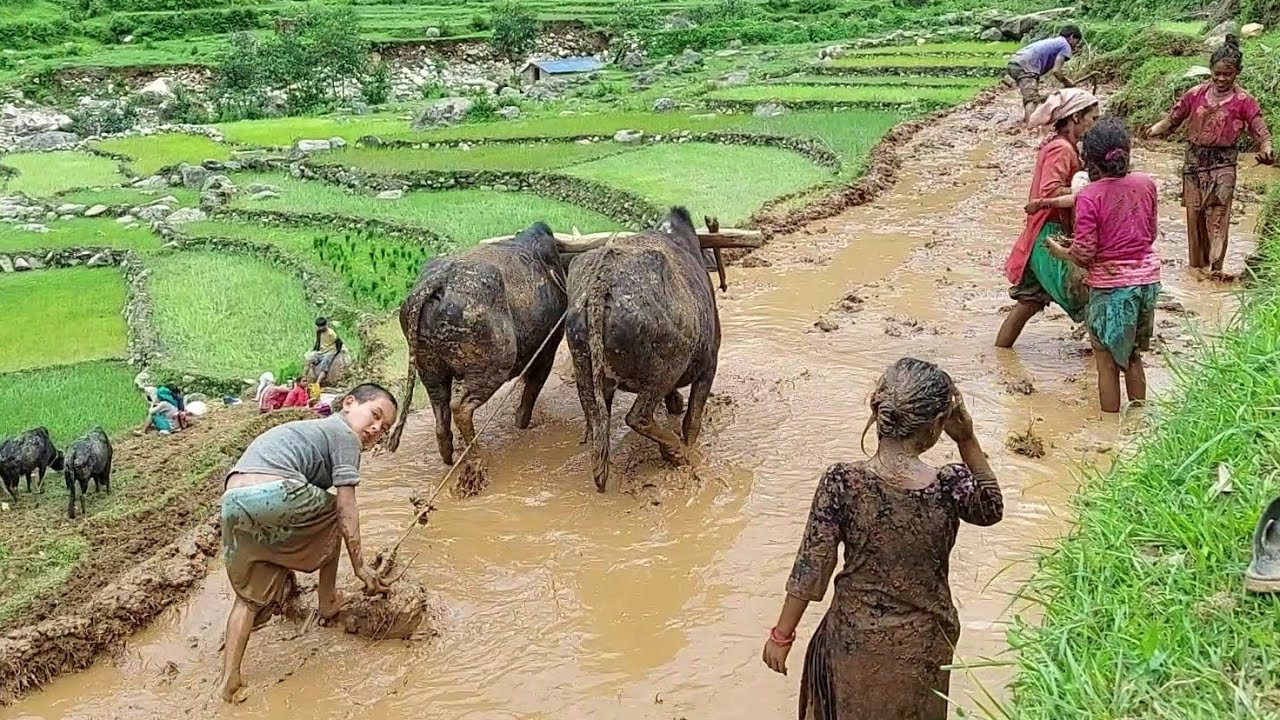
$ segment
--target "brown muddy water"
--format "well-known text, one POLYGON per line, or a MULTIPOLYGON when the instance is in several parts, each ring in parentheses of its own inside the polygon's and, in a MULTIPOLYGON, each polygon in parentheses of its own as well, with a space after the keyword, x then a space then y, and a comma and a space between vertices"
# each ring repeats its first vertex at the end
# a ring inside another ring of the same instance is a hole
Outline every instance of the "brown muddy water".
MULTIPOLYGON (((672 470, 621 421, 629 400, 614 414, 615 480, 605 496, 595 493, 580 435, 582 417, 563 350, 527 433, 513 429, 514 396, 481 442, 492 483, 483 495, 465 501, 442 496, 429 526, 413 532, 404 549, 441 609, 439 636, 429 643, 372 642, 278 620, 253 637, 245 662, 249 701, 229 709, 212 700, 230 590, 219 568, 190 596, 116 654, 0 712, 0 718, 528 718, 712 719, 793 717, 805 644, 825 608, 813 605, 801 624, 788 678, 773 674, 760 663, 760 649, 777 612, 816 480, 829 463, 858 459, 867 398, 881 369, 905 354, 939 362, 958 380, 1004 489, 1007 515, 993 528, 962 527, 950 576, 964 629, 955 660, 984 667, 952 674, 954 701, 971 709, 982 685, 1001 698, 1012 671, 1004 637, 1013 596, 1031 569, 1027 558, 1062 532, 1081 467, 1117 454, 1143 419, 1135 413, 1105 419, 1097 412, 1092 357, 1061 311, 1034 319, 1012 353, 991 347, 1008 300, 1001 265, 1019 229, 1034 156, 1034 138, 1003 129, 1018 106, 1007 96, 993 106, 961 113, 921 133, 903 151, 908 159, 900 183, 878 201, 778 240, 759 254, 771 266, 730 270, 730 292, 720 296, 725 342, 697 473, 672 470), (1048 455, 1035 460, 1008 452, 1003 439, 1030 426, 1043 438, 1048 455)), ((1189 280, 1175 186, 1177 159, 1168 153, 1139 152, 1137 165, 1160 176, 1165 290, 1187 313, 1160 312, 1157 325, 1166 351, 1185 354, 1196 341, 1193 327, 1224 323, 1232 306, 1230 290, 1189 280)), ((415 414, 399 454, 368 458, 360 494, 366 548, 389 545, 412 518, 409 494, 440 479, 429 412, 415 414)), ((1251 247, 1248 217, 1236 227, 1228 268, 1240 268, 1251 247)), ((1154 361, 1148 374, 1154 391, 1168 387, 1170 375, 1154 361)), ((957 458, 945 441, 930 456, 938 464, 957 458)))

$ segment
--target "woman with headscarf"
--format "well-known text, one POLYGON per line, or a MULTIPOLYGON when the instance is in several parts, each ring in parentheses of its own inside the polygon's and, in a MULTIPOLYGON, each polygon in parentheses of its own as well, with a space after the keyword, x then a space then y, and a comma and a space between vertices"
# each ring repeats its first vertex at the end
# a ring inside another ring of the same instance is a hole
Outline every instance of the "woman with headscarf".
POLYGON ((1187 139, 1188 143, 1183 170, 1183 204, 1186 209, 1189 264, 1195 273, 1225 279, 1222 270, 1227 248, 1239 153, 1237 147, 1241 135, 1247 133, 1258 147, 1257 162, 1270 165, 1274 161, 1270 133, 1257 100, 1237 84, 1243 58, 1238 39, 1229 34, 1225 41, 1211 56, 1211 80, 1195 87, 1181 97, 1167 116, 1148 130, 1148 137, 1164 137, 1188 121, 1187 139))
MULTIPOLYGON (((1069 235, 1072 230, 1072 211, 1068 208, 1042 207, 1028 214, 1023 232, 1015 243, 1005 266, 1005 276, 1011 284, 1009 295, 1016 303, 1002 324, 996 342, 996 347, 1011 348, 1027 322, 1054 301, 1076 322, 1083 321, 1087 295, 1079 273, 1072 265, 1050 255, 1044 241, 1050 236, 1069 235)), ((1056 91, 1032 113, 1030 123, 1038 127, 1053 123, 1055 131, 1039 149, 1029 199, 1033 203, 1071 193, 1073 177, 1084 168, 1076 145, 1096 120, 1099 112, 1099 99, 1085 90, 1070 88, 1056 91)))
POLYGON ((1001 490, 974 432, 973 422, 951 377, 934 364, 905 357, 886 370, 870 400, 872 414, 866 429, 875 423, 879 441, 876 454, 865 462, 832 464, 819 481, 778 621, 765 644, 762 660, 774 671, 786 674, 786 659, 807 605, 822 600, 843 546, 844 568, 835 578, 833 602, 808 644, 801 683, 798 717, 822 720, 946 720, 950 662, 961 630, 949 586, 949 558, 961 520, 985 527, 1000 521, 1003 509, 1001 490), (957 444, 963 464, 932 467, 919 457, 935 445, 944 431, 957 444))

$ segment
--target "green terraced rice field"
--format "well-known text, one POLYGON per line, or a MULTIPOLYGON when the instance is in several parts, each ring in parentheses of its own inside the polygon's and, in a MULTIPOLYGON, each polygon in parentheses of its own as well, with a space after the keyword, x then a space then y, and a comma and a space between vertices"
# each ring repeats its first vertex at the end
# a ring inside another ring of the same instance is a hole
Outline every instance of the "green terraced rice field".
POLYGON ((772 80, 769 84, 788 85, 841 86, 939 87, 954 88, 985 88, 994 85, 993 79, 980 77, 911 75, 882 76, 870 75, 800 75, 772 80))
POLYGON ((162 168, 182 163, 199 164, 205 159, 225 160, 230 158, 230 149, 226 144, 215 142, 207 137, 187 134, 172 133, 147 136, 137 136, 107 139, 96 144, 97 148, 109 152, 124 155, 134 159, 129 164, 135 173, 142 175, 152 175, 162 168))
POLYGON ((115 268, 70 268, 0 275, 0 315, 5 319, 0 325, 0 373, 101 359, 122 358, 125 354, 127 340, 125 323, 121 313, 126 295, 126 284, 122 274, 115 268))
POLYGON ((965 56, 921 55, 867 56, 849 56, 831 61, 830 66, 836 68, 854 69, 905 68, 927 69, 932 68, 1003 68, 1007 63, 1006 56, 965 56))
POLYGON ((611 136, 621 129, 633 129, 653 134, 665 134, 680 130, 695 132, 708 132, 728 129, 742 124, 742 118, 729 115, 709 113, 694 114, 677 112, 657 114, 642 112, 584 114, 561 117, 538 117, 513 121, 462 125, 412 134, 412 139, 420 141, 457 141, 489 138, 509 140, 535 138, 557 138, 587 136, 611 136))
POLYGON ((973 98, 977 93, 977 88, 949 87, 914 87, 906 88, 886 86, 855 86, 768 85, 732 88, 711 92, 707 97, 712 100, 757 103, 776 101, 787 103, 839 104, 877 106, 918 105, 940 106, 959 104, 973 98))
POLYGON ((212 237, 240 239, 279 247, 310 263, 319 265, 332 271, 335 282, 342 282, 352 299, 363 309, 370 311, 385 311, 396 307, 403 301, 422 267, 428 259, 438 254, 438 249, 384 237, 371 230, 359 231, 310 226, 280 226, 234 221, 212 220, 186 225, 183 232, 192 237, 212 237))
POLYGON ((558 231, 576 226, 583 232, 622 229, 620 224, 598 213, 563 202, 525 193, 470 190, 431 192, 407 192, 400 200, 375 200, 372 196, 352 193, 338 187, 321 183, 299 181, 282 175, 240 173, 233 178, 238 185, 257 182, 275 185, 281 188, 281 197, 261 202, 239 197, 234 203, 235 207, 303 213, 319 213, 373 219, 426 228, 466 245, 489 237, 513 234, 537 221, 544 221, 558 231))
POLYGON ((18 153, 0 156, 0 164, 18 170, 18 175, 7 178, 0 178, 0 184, 7 193, 21 193, 34 198, 44 198, 74 189, 118 185, 127 179, 117 171, 119 163, 115 160, 82 152, 66 151, 41 153, 18 153))
POLYGON ((138 370, 118 361, 97 361, 71 365, 0 374, 0 406, 5 409, 0 415, 0 437, 9 437, 28 429, 42 425, 48 428, 55 443, 61 447, 100 423, 110 435, 140 424, 145 420, 147 402, 132 381, 138 370))
POLYGON ((921 45, 905 45, 861 48, 850 51, 850 55, 861 56, 954 56, 961 55, 1006 57, 1019 49, 1022 44, 1015 42, 960 41, 947 43, 929 43, 921 45))
POLYGON ((653 145, 627 155, 607 158, 569 169, 568 173, 632 191, 648 199, 660 207, 683 204, 697 218, 707 215, 717 217, 727 225, 736 225, 747 219, 767 201, 777 196, 832 180, 835 175, 799 155, 770 148, 690 143, 653 145))
MULTIPOLYGON (((256 377, 261 371, 300 361, 314 340, 314 321, 318 310, 308 301, 299 280, 290 273, 252 257, 204 251, 186 251, 155 258, 148 285, 153 305, 152 322, 167 352, 168 365, 215 377, 256 377)), ((344 343, 355 346, 354 332, 343 328, 344 343)))
POLYGON ((48 225, 49 233, 34 233, 20 229, 17 225, 0 224, 0 252, 14 252, 37 249, 49 250, 73 247, 106 247, 122 249, 147 250, 159 248, 162 243, 160 239, 148 229, 140 227, 126 228, 117 223, 113 218, 82 218, 55 222, 48 225))
POLYGON ((166 196, 171 196, 177 200, 180 207, 193 207, 199 205, 199 191, 182 187, 170 187, 159 189, 141 189, 129 187, 111 187, 99 189, 70 191, 57 196, 60 202, 86 205, 91 207, 98 204, 114 207, 119 206, 145 204, 166 196))
POLYGON ((372 135, 388 138, 409 133, 410 119, 405 115, 394 113, 383 113, 363 116, 335 115, 312 117, 273 118, 224 123, 216 126, 223 134, 227 143, 258 147, 285 147, 304 139, 327 139, 338 136, 352 143, 364 135, 372 135))
POLYGON ((827 111, 793 112, 771 118, 750 118, 742 129, 752 132, 819 139, 841 157, 843 164, 840 175, 846 179, 859 176, 865 167, 871 148, 896 125, 909 116, 897 110, 860 109, 853 111, 827 111))
POLYGON ((469 149, 451 148, 346 148, 333 152, 317 155, 312 162, 353 167, 375 174, 394 174, 421 171, 469 170, 549 170, 629 151, 632 147, 610 143, 595 143, 587 145, 563 142, 520 145, 506 143, 473 146, 469 149))

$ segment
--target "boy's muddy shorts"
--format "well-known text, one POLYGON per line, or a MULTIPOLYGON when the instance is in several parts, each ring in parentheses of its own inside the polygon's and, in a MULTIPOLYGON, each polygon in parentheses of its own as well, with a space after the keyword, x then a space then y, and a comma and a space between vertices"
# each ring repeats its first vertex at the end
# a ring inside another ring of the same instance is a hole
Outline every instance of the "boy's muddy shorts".
POLYGON ((1024 105, 1031 104, 1039 105, 1043 100, 1040 94, 1039 77, 1026 69, 1020 64, 1016 62, 1010 62, 1006 69, 1006 75, 1019 90, 1024 105))

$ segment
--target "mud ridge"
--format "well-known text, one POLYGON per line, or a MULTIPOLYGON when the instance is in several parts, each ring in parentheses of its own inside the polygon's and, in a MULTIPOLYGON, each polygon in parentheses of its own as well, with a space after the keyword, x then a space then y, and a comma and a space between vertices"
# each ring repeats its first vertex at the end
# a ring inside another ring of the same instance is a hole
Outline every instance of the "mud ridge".
MULTIPOLYGON (((953 115, 970 111, 993 103, 1007 89, 998 85, 984 91, 967 103, 935 112, 923 118, 904 122, 896 126, 873 147, 867 169, 856 182, 835 189, 802 207, 780 212, 774 210, 807 191, 775 199, 751 217, 747 225, 761 230, 768 236, 793 234, 812 222, 833 217, 850 208, 869 203, 896 184, 904 159, 899 151, 923 129, 953 115)), ((737 254, 734 260, 740 262, 743 254, 737 254)))
POLYGON ((254 437, 273 426, 299 417, 297 413, 279 412, 266 415, 227 417, 227 424, 201 432, 199 428, 169 438, 150 436, 120 443, 123 459, 151 480, 160 494, 164 486, 194 474, 201 476, 184 492, 178 492, 166 502, 139 512, 97 523, 88 530, 89 548, 67 582, 35 603, 21 619, 31 623, 0 638, 0 705, 5 705, 61 675, 88 667, 100 653, 120 646, 127 637, 142 628, 204 578, 208 561, 219 548, 219 518, 213 513, 221 494, 223 474, 254 437), (213 449, 201 459, 198 448, 213 449), (190 469, 194 459, 199 470, 190 469))

